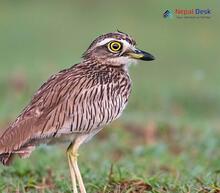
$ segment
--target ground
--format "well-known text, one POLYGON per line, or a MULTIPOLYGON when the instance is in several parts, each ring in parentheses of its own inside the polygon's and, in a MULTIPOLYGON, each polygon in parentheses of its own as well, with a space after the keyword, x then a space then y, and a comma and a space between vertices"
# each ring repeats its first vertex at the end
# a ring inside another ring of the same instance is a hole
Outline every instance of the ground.
MULTIPOLYGON (((220 155, 218 149, 220 144, 219 137, 219 133, 210 128, 176 127, 168 124, 151 122, 144 126, 132 125, 122 125, 118 123, 113 124, 111 128, 107 128, 98 135, 95 140, 83 145, 80 151, 79 164, 88 192, 95 193, 121 193, 146 192, 163 193, 167 192, 212 193, 216 193, 220 192, 220 176, 219 161, 220 155)), ((17 159, 11 167, 0 167, 1 178, 0 183, 0 188, 1 192, 31 192, 71 192, 71 185, 67 161, 65 153, 65 145, 60 146, 41 147, 33 153, 29 159, 22 160, 17 159)))

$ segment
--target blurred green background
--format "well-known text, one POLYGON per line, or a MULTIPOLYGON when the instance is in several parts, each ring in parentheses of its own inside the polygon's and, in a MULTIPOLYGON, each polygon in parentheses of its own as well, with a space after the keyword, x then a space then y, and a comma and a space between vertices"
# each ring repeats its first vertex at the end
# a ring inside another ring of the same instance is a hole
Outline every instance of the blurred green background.
MULTIPOLYGON (((211 189, 220 180, 216 173, 220 168, 220 154, 219 150, 220 142, 220 75, 220 42, 219 38, 220 30, 220 2, 216 0, 208 1, 168 1, 134 1, 78 0, 72 1, 60 0, 37 0, 1 1, 0 3, 0 128, 5 128, 8 123, 13 120, 29 101, 34 92, 50 75, 79 62, 82 54, 94 38, 104 33, 120 30, 130 34, 138 42, 138 47, 151 53, 157 58, 154 62, 141 62, 137 65, 130 68, 131 77, 133 81, 133 88, 129 103, 121 118, 91 142, 82 149, 82 171, 86 177, 85 181, 91 192, 101 191, 105 184, 111 163, 115 165, 127 174, 142 179, 153 187, 153 191, 166 192, 162 187, 166 187, 167 192, 187 192, 191 186, 190 193, 204 186, 211 189), (163 18, 163 12, 168 9, 173 11, 177 8, 182 9, 200 8, 205 9, 209 8, 213 11, 210 19, 178 19, 174 17, 170 19, 163 18), (116 150, 120 151, 121 159, 112 158, 116 150), (172 152, 172 148, 177 148, 179 153, 172 152), (179 176, 173 175, 173 169, 177 172, 179 176), (194 180, 200 177, 205 179, 200 181, 194 180), (104 164, 104 165, 97 170, 97 165, 104 164), (148 132, 153 130, 153 138, 148 132), (165 171, 160 169, 165 165, 165 171), (149 143, 152 139, 153 143, 149 143)), ((25 189, 30 179, 24 171, 33 172, 31 184, 37 185, 41 179, 45 165, 51 170, 50 160, 55 160, 62 165, 55 169, 56 184, 62 183, 56 187, 57 192, 68 192, 71 188, 69 183, 63 184, 61 175, 69 181, 67 166, 65 162, 63 148, 50 147, 49 150, 42 147, 28 160, 18 160, 10 169, 0 166, 0 172, 5 175, 0 182, 0 188, 6 192, 22 187, 20 191, 37 191, 35 186, 25 189), (40 161, 33 166, 32 164, 36 159, 40 161), (43 155, 49 151, 49 157, 43 155)))

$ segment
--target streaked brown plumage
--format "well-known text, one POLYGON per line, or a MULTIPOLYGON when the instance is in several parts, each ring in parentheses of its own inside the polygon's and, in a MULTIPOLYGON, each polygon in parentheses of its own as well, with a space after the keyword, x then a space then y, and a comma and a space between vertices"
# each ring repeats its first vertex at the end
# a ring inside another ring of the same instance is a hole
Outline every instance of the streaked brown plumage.
MULTIPOLYGON (((35 147, 41 143, 53 143, 59 141, 68 141, 72 142, 73 149, 75 144, 79 144, 76 149, 77 150, 79 145, 90 138, 106 125, 117 118, 126 106, 131 89, 131 82, 127 68, 128 63, 132 62, 136 59, 151 60, 155 59, 151 55, 135 48, 135 41, 127 34, 120 32, 115 32, 100 36, 94 40, 83 56, 82 62, 60 72, 50 77, 48 81, 44 83, 33 97, 30 103, 10 126, 6 130, 0 138, 0 161, 4 164, 9 164, 13 156, 17 154, 21 157, 27 157, 33 151, 35 147)), ((80 187, 80 192, 85 192, 84 187, 80 187)), ((73 187, 75 192, 77 192, 76 187, 73 187)), ((77 178, 78 179, 77 173, 75 173, 77 178)))

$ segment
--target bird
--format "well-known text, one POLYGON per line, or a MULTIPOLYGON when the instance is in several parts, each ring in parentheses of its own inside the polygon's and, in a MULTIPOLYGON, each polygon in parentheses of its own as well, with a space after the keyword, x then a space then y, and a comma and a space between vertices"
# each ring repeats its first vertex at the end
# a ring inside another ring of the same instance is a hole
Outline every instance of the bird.
POLYGON ((13 159, 16 155, 22 158, 27 158, 38 145, 43 144, 52 144, 62 142, 70 142, 66 152, 72 184, 72 189, 73 193, 78 193, 78 189, 82 193, 86 193, 86 189, 78 166, 78 150, 81 145, 89 140, 107 125, 119 117, 127 104, 129 96, 131 92, 131 81, 128 69, 131 63, 135 63, 139 60, 150 61, 156 59, 149 53, 136 48, 136 43, 134 39, 126 33, 119 31, 102 34, 97 37, 83 54, 81 62, 78 63, 51 76, 35 93, 29 103, 23 110, 13 123, 10 124, 0 137, 0 161, 5 165, 10 165, 13 159))

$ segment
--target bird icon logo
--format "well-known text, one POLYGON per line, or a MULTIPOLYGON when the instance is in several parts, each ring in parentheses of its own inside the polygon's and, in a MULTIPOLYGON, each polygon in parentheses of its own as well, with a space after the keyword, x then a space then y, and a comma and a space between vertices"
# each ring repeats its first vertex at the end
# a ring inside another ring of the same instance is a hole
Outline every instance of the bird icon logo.
POLYGON ((172 18, 173 15, 171 11, 170 10, 166 10, 163 14, 163 17, 166 18, 172 18))

